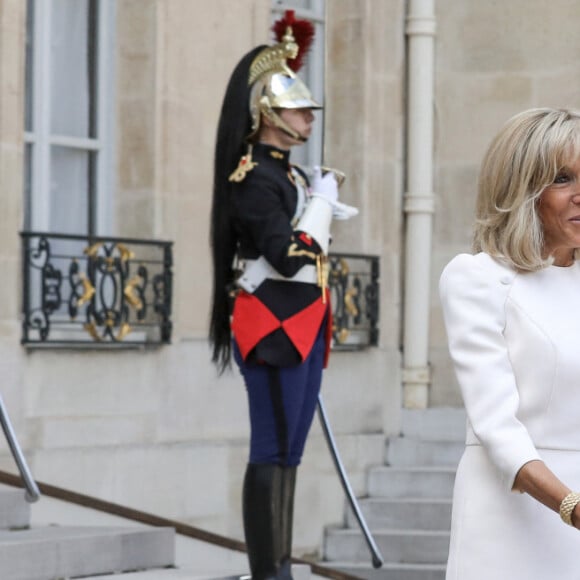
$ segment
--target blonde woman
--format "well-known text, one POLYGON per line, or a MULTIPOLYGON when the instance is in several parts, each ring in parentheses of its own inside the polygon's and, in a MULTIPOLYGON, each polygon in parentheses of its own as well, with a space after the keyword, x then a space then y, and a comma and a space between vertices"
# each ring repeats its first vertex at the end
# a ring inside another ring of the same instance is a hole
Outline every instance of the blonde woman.
POLYGON ((580 443, 580 262, 575 259, 580 243, 580 111, 542 108, 525 111, 510 119, 491 143, 482 164, 479 182, 473 254, 459 254, 445 268, 440 279, 440 293, 450 352, 468 416, 466 448, 459 465, 454 490, 451 541, 446 580, 543 580, 580 578, 578 555, 580 543, 580 443))

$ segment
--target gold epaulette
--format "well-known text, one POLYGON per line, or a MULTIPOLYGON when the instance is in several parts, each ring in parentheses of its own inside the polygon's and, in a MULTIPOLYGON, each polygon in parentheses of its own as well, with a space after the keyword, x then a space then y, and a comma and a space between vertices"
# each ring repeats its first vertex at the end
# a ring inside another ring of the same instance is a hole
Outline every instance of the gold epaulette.
POLYGON ((251 151, 246 154, 247 155, 242 156, 237 167, 231 174, 229 177, 229 182, 240 182, 244 180, 247 173, 253 169, 259 163, 253 161, 251 151))

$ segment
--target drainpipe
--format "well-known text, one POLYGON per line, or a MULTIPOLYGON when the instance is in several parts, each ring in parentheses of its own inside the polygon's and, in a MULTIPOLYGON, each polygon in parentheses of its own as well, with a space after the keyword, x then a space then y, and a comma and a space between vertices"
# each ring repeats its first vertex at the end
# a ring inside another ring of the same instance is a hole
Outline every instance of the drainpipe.
POLYGON ((432 223, 434 210, 433 163, 434 41, 436 24, 434 12, 434 0, 409 0, 406 27, 408 38, 407 168, 406 175, 407 192, 404 199, 404 209, 406 220, 403 332, 403 403, 405 408, 426 408, 428 404, 428 389, 430 382, 430 370, 428 361, 430 300, 430 277, 432 234, 432 223))

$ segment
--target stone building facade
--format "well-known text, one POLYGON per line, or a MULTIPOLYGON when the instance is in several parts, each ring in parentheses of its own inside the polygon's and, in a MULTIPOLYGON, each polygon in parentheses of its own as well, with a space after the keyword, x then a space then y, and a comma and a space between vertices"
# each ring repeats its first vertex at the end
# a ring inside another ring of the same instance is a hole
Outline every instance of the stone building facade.
MULTIPOLYGON (((214 135, 224 88, 234 64, 247 49, 270 40, 271 9, 283 3, 267 0, 117 0, 110 3, 111 85, 109 107, 112 112, 110 180, 111 204, 107 235, 173 241, 173 328, 171 344, 152 348, 114 349, 32 348, 21 345, 21 307, 23 287, 19 232, 26 227, 26 118, 27 1, 0 0, 0 262, 4 278, 0 290, 0 362, 3 398, 35 476, 43 481, 241 538, 240 487, 246 459, 248 428, 245 393, 236 371, 219 377, 210 364, 207 331, 211 284, 208 240, 214 135)), ((343 199, 361 209, 358 219, 334 226, 333 250, 380 256, 380 345, 359 351, 334 353, 324 381, 324 397, 344 462, 356 492, 364 495, 367 467, 383 462, 386 437, 398 432, 403 403, 404 253, 407 232, 404 208, 407 167, 409 3, 401 0, 326 0, 324 27, 327 35, 324 162, 347 173, 343 199)), ((489 139, 510 115, 532 106, 578 106, 580 91, 579 35, 580 11, 575 0, 499 1, 434 0, 434 60, 434 212, 428 288, 424 289, 429 302, 429 406, 457 406, 461 404, 450 368, 437 297, 437 279, 444 264, 458 251, 468 251, 478 165, 489 139)), ((319 553, 324 526, 343 520, 343 496, 319 425, 314 425, 299 478, 295 532, 297 553, 319 553)), ((15 469, 4 445, 0 466, 15 469)))

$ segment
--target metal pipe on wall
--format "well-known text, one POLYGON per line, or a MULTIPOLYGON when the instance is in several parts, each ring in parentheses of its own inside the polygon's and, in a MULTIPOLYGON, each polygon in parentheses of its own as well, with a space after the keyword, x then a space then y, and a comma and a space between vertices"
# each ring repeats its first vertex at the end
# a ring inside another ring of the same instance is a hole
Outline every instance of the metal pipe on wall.
POLYGON ((406 193, 404 200, 406 223, 404 279, 403 362, 403 403, 406 408, 425 408, 428 404, 428 390, 430 382, 430 372, 428 358, 429 334, 431 251, 432 243, 432 225, 434 209, 433 175, 434 77, 434 43, 436 24, 434 9, 434 0, 409 0, 406 27, 406 33, 408 38, 407 147, 406 193))

